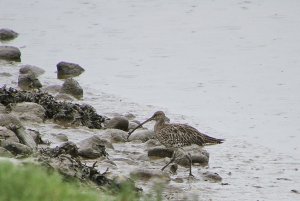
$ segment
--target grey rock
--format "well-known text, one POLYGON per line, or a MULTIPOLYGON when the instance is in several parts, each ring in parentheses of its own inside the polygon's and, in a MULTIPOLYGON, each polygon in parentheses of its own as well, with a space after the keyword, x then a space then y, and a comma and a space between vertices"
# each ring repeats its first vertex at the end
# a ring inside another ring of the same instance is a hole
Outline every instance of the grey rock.
POLYGON ((58 155, 63 154, 67 154, 73 157, 78 157, 79 155, 79 150, 76 144, 72 142, 68 141, 53 149, 56 154, 58 155))
POLYGON ((103 131, 104 132, 99 133, 99 136, 106 139, 110 139, 111 143, 115 143, 126 142, 127 140, 127 132, 117 129, 107 129, 103 131))
POLYGON ((0 46, 0 59, 1 59, 9 61, 15 61, 20 62, 21 60, 21 53, 19 49, 15 47, 11 46, 0 46))
POLYGON ((210 172, 206 172, 204 173, 203 174, 204 180, 207 181, 218 182, 222 181, 222 178, 219 174, 210 172))
POLYGON ((19 74, 18 81, 18 86, 23 90, 29 90, 38 89, 42 87, 42 85, 38 78, 33 74, 29 73, 27 74, 19 74))
POLYGON ((128 131, 129 122, 127 118, 119 116, 117 117, 113 117, 112 119, 108 120, 107 124, 106 125, 107 128, 118 129, 125 131, 128 131))
POLYGON ((0 102, 0 114, 5 113, 6 113, 6 107, 2 104, 0 102))
POLYGON ((67 135, 62 133, 58 133, 60 134, 51 134, 54 136, 59 140, 63 142, 65 142, 69 140, 67 135))
POLYGON ((131 121, 129 123, 128 130, 132 130, 138 126, 139 124, 135 122, 131 121))
POLYGON ((63 93, 60 93, 55 96, 55 97, 57 100, 70 101, 74 101, 74 100, 73 96, 63 93))
POLYGON ((32 136, 32 137, 36 143, 37 144, 44 144, 44 141, 42 140, 40 132, 32 129, 28 129, 26 130, 28 134, 32 136))
POLYGON ((37 147, 37 146, 32 136, 27 133, 26 132, 22 124, 19 119, 15 116, 11 114, 0 114, 0 126, 3 126, 13 131, 16 135, 22 144, 29 146, 30 148, 35 150, 37 147))
POLYGON ((136 131, 130 135, 129 139, 128 139, 129 141, 140 140, 143 142, 145 142, 154 137, 154 131, 148 130, 138 130, 136 131))
POLYGON ((137 180, 135 179, 146 181, 154 179, 157 179, 161 181, 170 181, 170 177, 168 173, 158 170, 140 169, 136 169, 131 172, 130 175, 131 178, 137 180))
POLYGON ((82 67, 77 64, 66 62, 59 62, 57 65, 57 75, 58 79, 62 79, 71 78, 79 75, 83 72, 85 71, 82 67))
POLYGON ((146 142, 145 141, 145 145, 148 147, 146 148, 151 148, 159 146, 163 146, 162 145, 157 139, 151 139, 146 142))
POLYGON ((6 128, 7 127, 0 126, 0 141, 4 141, 5 139, 5 141, 18 142, 18 143, 20 142, 18 138, 14 132, 6 128))
POLYGON ((32 74, 37 77, 45 73, 45 70, 39 67, 31 65, 21 65, 19 70, 20 74, 32 74))
POLYGON ((5 72, 1 72, 0 75, 2 77, 12 77, 13 75, 11 73, 5 72))
POLYGON ((106 152, 105 150, 106 146, 108 148, 114 149, 113 148, 112 144, 105 139, 103 139, 99 136, 96 135, 81 141, 78 144, 77 142, 79 149, 79 155, 86 158, 93 159, 103 156, 106 156, 106 152))
POLYGON ((155 147, 148 150, 148 157, 155 158, 163 158, 167 157, 171 158, 173 153, 173 150, 171 149, 166 148, 162 147, 155 147))
POLYGON ((189 159, 187 158, 187 154, 189 153, 191 154, 192 164, 195 165, 203 166, 207 166, 209 162, 209 154, 206 150, 200 149, 196 146, 190 146, 192 147, 187 147, 185 152, 183 154, 183 152, 177 156, 175 162, 179 165, 186 167, 189 167, 190 163, 189 159))
POLYGON ((0 30, 0 40, 4 40, 3 41, 7 40, 11 40, 17 37, 18 35, 19 34, 14 31, 10 29, 3 28, 1 29, 0 30))
POLYGON ((0 157, 9 157, 10 158, 14 156, 11 152, 6 149, 2 147, 0 147, 0 157))
POLYGON ((2 141, 1 143, 1 147, 5 148, 6 149, 15 155, 28 155, 32 153, 34 151, 31 148, 23 144, 15 142, 7 141, 2 141))
POLYGON ((31 121, 39 123, 43 122, 44 117, 45 113, 45 109, 40 105, 36 103, 30 102, 24 102, 20 103, 17 103, 14 107, 13 105, 11 113, 19 117, 19 119, 27 121, 31 121))
POLYGON ((82 88, 77 81, 71 78, 72 79, 69 79, 65 80, 61 89, 61 92, 64 93, 69 94, 78 99, 81 99, 83 96, 83 90, 82 88))
POLYGON ((47 86, 43 88, 42 89, 43 92, 52 93, 52 94, 59 93, 61 90, 62 86, 60 85, 50 85, 48 86, 47 86))

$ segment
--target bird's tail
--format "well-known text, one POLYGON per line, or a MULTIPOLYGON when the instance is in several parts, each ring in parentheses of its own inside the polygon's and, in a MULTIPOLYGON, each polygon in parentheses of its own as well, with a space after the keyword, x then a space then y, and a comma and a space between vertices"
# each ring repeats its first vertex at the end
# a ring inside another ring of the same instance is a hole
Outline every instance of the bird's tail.
POLYGON ((204 144, 207 145, 220 144, 224 142, 226 140, 222 139, 218 139, 213 137, 211 137, 205 134, 201 134, 203 135, 204 144))

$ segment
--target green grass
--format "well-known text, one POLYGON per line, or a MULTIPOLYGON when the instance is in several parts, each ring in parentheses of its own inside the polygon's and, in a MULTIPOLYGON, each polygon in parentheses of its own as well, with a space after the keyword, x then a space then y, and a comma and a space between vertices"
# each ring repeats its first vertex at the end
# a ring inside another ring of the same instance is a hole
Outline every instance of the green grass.
POLYGON ((9 162, 0 162, 0 201, 133 201, 144 200, 149 201, 155 200, 159 201, 162 200, 161 194, 162 186, 157 186, 152 195, 140 195, 134 190, 134 186, 129 182, 123 185, 122 186, 120 191, 111 190, 113 191, 104 192, 87 186, 74 181, 70 182, 66 182, 61 175, 52 171, 48 171, 44 168, 34 165, 15 165, 9 162))

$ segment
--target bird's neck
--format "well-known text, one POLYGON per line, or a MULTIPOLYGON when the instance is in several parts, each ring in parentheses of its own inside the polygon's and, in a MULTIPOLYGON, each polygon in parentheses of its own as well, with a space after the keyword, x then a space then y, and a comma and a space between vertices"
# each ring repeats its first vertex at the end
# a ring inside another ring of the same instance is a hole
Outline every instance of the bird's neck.
POLYGON ((157 120, 154 127, 154 131, 155 133, 159 131, 165 124, 165 121, 162 119, 158 120, 157 120))

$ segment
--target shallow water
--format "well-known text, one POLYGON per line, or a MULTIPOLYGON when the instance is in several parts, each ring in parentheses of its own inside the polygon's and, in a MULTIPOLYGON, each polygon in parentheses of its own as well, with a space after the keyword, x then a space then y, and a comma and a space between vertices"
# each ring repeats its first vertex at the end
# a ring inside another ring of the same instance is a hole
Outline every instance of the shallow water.
MULTIPOLYGON (((300 26, 299 15, 300 2, 296 1, 216 1, 176 1, 172 0, 134 1, 127 0, 111 1, 82 0, 52 1, 30 0, 26 1, 2 0, 0 4, 0 26, 10 28, 21 34, 17 39, 6 44, 17 46, 22 50, 22 63, 36 65, 43 68, 48 72, 41 78, 44 83, 62 83, 56 80, 56 64, 62 60, 77 63, 85 68, 86 72, 77 79, 84 88, 85 94, 84 102, 92 104, 99 113, 133 113, 142 121, 160 108, 165 111, 173 122, 188 123, 213 136, 227 139, 225 144, 206 148, 210 153, 210 170, 218 172, 229 185, 223 185, 202 181, 179 184, 174 182, 170 184, 192 194, 196 194, 200 200, 299 200, 299 195, 289 191, 300 188, 300 174, 298 170, 300 163, 300 118, 299 95, 300 79, 299 38, 300 26)), ((134 149, 128 144, 125 148, 133 152, 144 152, 140 146, 134 149)), ((17 70, 7 67, 0 70, 7 72, 17 70)), ((186 169, 182 168, 178 175, 183 177, 186 169)), ((83 135, 71 140, 77 141, 87 136, 83 135)), ((8 83, 1 76, 1 84, 8 83)))

